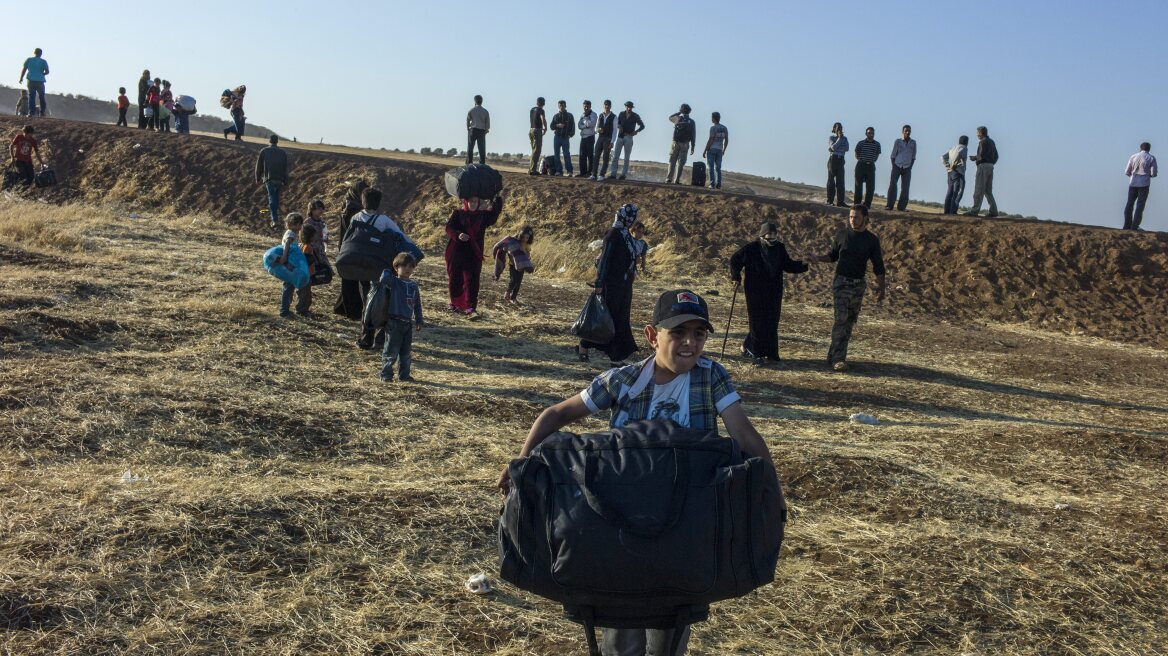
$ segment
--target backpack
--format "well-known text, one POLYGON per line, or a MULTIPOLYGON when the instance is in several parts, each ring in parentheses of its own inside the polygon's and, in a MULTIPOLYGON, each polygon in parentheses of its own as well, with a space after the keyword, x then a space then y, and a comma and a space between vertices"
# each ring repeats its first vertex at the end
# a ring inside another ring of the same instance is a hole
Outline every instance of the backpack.
POLYGON ((669 629, 705 619, 709 603, 743 595, 773 581, 786 521, 786 507, 774 469, 762 459, 744 456, 734 440, 719 437, 716 432, 683 428, 671 421, 640 421, 605 432, 578 435, 559 431, 546 439, 525 458, 513 460, 507 468, 512 482, 501 512, 498 533, 502 578, 520 588, 564 604, 566 617, 585 626, 591 649, 595 644, 594 627, 669 629))
POLYGON ((234 93, 229 89, 225 89, 222 93, 220 99, 220 104, 222 108, 230 109, 234 100, 234 93))

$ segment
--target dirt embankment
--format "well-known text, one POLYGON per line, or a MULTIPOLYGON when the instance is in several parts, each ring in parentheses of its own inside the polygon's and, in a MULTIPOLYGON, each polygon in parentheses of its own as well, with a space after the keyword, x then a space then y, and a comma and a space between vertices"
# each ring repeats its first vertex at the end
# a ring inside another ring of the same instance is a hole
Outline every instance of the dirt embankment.
MULTIPOLYGON (((882 240, 888 269, 889 307, 893 313, 965 322, 988 321, 1019 322, 1059 330, 1159 345, 1168 344, 1162 324, 1168 313, 1168 233, 1136 233, 1042 221, 948 217, 931 214, 875 212, 873 228, 882 240)), ((788 248, 796 254, 825 251, 831 233, 846 220, 844 211, 798 200, 780 200, 648 183, 604 183, 562 178, 552 179, 505 173, 510 201, 499 232, 524 224, 534 225, 542 236, 581 246, 601 236, 618 204, 635 201, 644 209, 659 265, 682 266, 690 278, 724 277, 726 259, 742 243, 753 238, 761 221, 777 221, 788 248)), ((37 121, 47 154, 62 183, 54 189, 30 192, 52 201, 75 200, 122 203, 131 208, 208 213, 233 223, 256 225, 267 198, 252 176, 258 146, 195 136, 160 135, 72 121, 37 121)), ((283 209, 303 209, 311 197, 325 198, 335 223, 346 183, 361 176, 386 191, 384 207, 426 248, 438 247, 444 239, 442 227, 453 204, 442 189, 442 165, 373 156, 293 151, 293 179, 285 191, 283 209)), ((807 274, 789 277, 788 298, 810 302, 827 301, 832 268, 820 264, 807 274)), ((0 118, 0 127, 9 132, 20 124, 13 118, 0 118)), ((593 257, 581 248, 581 259, 593 257)))

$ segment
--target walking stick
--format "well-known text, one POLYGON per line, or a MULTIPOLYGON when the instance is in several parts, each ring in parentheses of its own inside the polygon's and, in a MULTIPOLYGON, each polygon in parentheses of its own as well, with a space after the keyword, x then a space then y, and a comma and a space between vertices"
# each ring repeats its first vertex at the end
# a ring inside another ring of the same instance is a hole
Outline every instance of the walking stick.
POLYGON ((727 326, 719 360, 724 359, 725 350, 728 338, 728 335, 733 314, 737 295, 739 289, 740 283, 736 282, 733 295, 732 296, 732 302, 728 319, 727 326))

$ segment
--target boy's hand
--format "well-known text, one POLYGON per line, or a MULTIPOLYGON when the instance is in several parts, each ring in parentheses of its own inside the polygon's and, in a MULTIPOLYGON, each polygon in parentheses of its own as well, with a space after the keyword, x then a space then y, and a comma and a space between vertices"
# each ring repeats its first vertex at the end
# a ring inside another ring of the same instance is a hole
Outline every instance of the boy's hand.
POLYGON ((470 240, 470 235, 466 233, 460 233, 458 236, 459 241, 466 242, 470 240))
POLYGON ((420 322, 418 322, 415 327, 417 332, 418 331, 422 331, 423 329, 424 324, 420 322))
POLYGON ((497 484, 500 489, 502 495, 506 496, 510 490, 511 484, 511 480, 509 474, 509 468, 505 466, 497 484))

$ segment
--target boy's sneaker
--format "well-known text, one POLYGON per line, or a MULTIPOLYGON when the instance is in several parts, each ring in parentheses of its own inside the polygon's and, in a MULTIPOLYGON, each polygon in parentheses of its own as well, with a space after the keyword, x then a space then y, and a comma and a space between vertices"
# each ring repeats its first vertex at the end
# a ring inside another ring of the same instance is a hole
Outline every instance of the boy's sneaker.
POLYGON ((403 382, 416 382, 416 378, 406 375, 408 376, 401 376, 400 379, 403 382))
POLYGON ((589 354, 585 352, 578 346, 576 348, 576 352, 578 356, 579 361, 584 362, 589 362, 590 358, 589 354))
POLYGON ((383 382, 392 383, 395 379, 391 376, 387 377, 383 376, 379 376, 380 380, 383 382))
POLYGON ((761 367, 765 365, 765 359, 762 357, 752 357, 752 364, 757 367, 761 367))
POLYGON ((356 346, 363 350, 370 350, 373 346, 371 342, 362 337, 356 341, 356 346))
POLYGON ((625 175, 621 175, 617 177, 619 178, 617 179, 622 180, 626 180, 626 176, 625 175))

